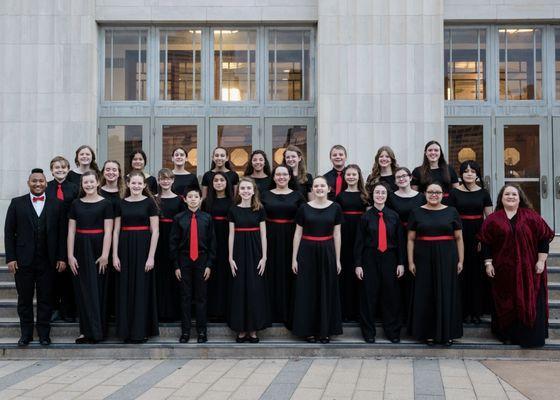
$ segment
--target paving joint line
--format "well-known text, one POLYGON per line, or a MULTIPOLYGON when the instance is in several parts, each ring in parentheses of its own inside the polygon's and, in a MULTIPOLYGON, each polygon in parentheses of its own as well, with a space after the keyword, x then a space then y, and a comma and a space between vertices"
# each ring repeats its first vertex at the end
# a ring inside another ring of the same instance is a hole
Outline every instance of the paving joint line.
POLYGON ((47 360, 40 360, 27 367, 22 368, 15 371, 1 378, 0 379, 0 391, 7 389, 42 372, 54 367, 62 363, 61 361, 47 360))

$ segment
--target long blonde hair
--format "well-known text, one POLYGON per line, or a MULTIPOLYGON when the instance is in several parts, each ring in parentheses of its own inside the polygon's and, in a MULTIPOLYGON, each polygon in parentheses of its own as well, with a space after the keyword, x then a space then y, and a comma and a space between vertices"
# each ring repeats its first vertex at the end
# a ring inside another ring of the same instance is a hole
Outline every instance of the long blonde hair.
POLYGON ((307 184, 307 174, 306 161, 304 156, 300 148, 294 145, 288 145, 285 149, 283 155, 283 165, 287 165, 285 161, 285 156, 286 152, 290 151, 295 152, 301 159, 298 164, 297 179, 298 184, 307 184))
MULTIPOLYGON (((260 200, 260 196, 258 188, 255 182, 251 177, 244 176, 239 179, 238 188, 239 188, 242 182, 248 182, 252 184, 254 190, 254 194, 251 199, 251 207, 252 211, 260 210, 263 206, 260 200)), ((240 204, 242 200, 238 190, 234 200, 236 205, 240 204)))

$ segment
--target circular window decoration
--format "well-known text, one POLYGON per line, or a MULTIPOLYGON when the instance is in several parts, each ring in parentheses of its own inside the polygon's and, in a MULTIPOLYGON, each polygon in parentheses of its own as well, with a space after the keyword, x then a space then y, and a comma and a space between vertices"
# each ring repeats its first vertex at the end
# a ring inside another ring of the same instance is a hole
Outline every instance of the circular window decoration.
POLYGON ((476 162, 476 153, 473 149, 469 147, 466 147, 461 149, 458 153, 458 159, 460 163, 471 160, 476 162))
POLYGON ((517 149, 512 147, 509 147, 504 150, 504 163, 509 166, 514 166, 519 163, 520 159, 520 153, 517 149))
POLYGON ((233 150, 230 155, 230 160, 236 167, 240 167, 244 165, 248 162, 249 158, 248 152, 241 148, 236 148, 238 149, 233 150))
POLYGON ((189 150, 187 154, 187 161, 190 165, 195 166, 197 166, 197 148, 193 148, 189 150))

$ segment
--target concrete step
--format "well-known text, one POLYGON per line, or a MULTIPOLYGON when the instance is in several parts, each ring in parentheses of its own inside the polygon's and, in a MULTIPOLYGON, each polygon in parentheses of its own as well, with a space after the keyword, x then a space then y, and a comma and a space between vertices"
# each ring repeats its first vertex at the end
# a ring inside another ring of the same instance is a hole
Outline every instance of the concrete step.
POLYGON ((492 339, 474 339, 466 337, 459 340, 451 347, 441 346, 431 346, 405 339, 400 344, 393 344, 380 338, 375 344, 367 344, 357 339, 349 339, 343 336, 333 338, 329 344, 310 344, 301 340, 267 338, 261 335, 260 344, 237 344, 230 339, 224 340, 210 336, 207 344, 198 344, 193 340, 187 344, 179 344, 176 338, 170 339, 155 338, 143 344, 124 344, 114 341, 108 341, 92 345, 76 345, 73 337, 53 337, 53 345, 42 347, 35 341, 25 348, 18 348, 16 344, 19 337, 4 337, 0 342, 0 357, 6 359, 74 359, 78 358, 97 359, 148 359, 193 358, 261 358, 343 357, 427 357, 485 359, 489 358, 560 360, 560 340, 549 340, 544 348, 534 349, 522 349, 518 346, 504 345, 492 339))
POLYGON ((15 285, 15 283, 13 280, 10 282, 0 282, 0 299, 16 299, 17 297, 17 293, 15 285))

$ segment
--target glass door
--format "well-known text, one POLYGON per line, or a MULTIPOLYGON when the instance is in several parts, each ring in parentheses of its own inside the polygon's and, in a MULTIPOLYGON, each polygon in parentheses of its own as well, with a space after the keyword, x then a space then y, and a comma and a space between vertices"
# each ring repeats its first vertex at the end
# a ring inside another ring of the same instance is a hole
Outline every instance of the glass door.
POLYGON ((99 124, 99 157, 101 164, 106 160, 115 160, 120 163, 124 174, 129 172, 129 165, 128 159, 131 152, 138 149, 143 149, 148 158, 148 164, 145 170, 154 175, 155 169, 155 165, 150 153, 150 122, 149 118, 100 118, 99 124))
POLYGON ((191 173, 197 174, 199 177, 203 174, 209 152, 208 145, 205 141, 204 128, 204 118, 170 118, 156 118, 155 155, 155 165, 165 168, 173 169, 172 156, 172 151, 178 147, 183 147, 187 152, 187 162, 185 168, 191 173))
POLYGON ((207 170, 210 166, 213 149, 218 146, 226 148, 228 150, 230 162, 234 170, 241 176, 250 161, 250 156, 253 150, 262 149, 263 145, 260 135, 258 118, 210 118, 210 144, 208 151, 207 170))
POLYGON ((557 234, 560 233, 560 155, 560 117, 553 117, 552 121, 553 123, 553 135, 554 141, 553 154, 555 155, 553 169, 554 167, 554 181, 553 185, 554 197, 554 221, 555 231, 557 234))
POLYGON ((553 222, 553 185, 551 181, 552 174, 551 155, 549 154, 552 143, 547 131, 546 118, 497 118, 496 121, 498 149, 497 153, 498 159, 498 176, 499 186, 509 182, 517 183, 524 190, 536 211, 540 212, 544 219, 552 226, 553 222))
POLYGON ((266 118, 265 123, 266 127, 265 134, 265 149, 270 158, 271 168, 282 163, 284 149, 289 145, 295 145, 301 149, 306 161, 308 171, 312 172, 316 172, 316 159, 315 150, 316 146, 315 135, 315 122, 313 118, 266 118))
POLYGON ((491 122, 489 118, 466 118, 446 118, 447 142, 447 157, 449 163, 459 175, 459 167, 462 162, 470 160, 476 161, 480 165, 485 188, 489 190, 493 199, 497 193, 496 182, 497 175, 494 163, 493 150, 494 146, 492 142, 491 127, 491 122))

